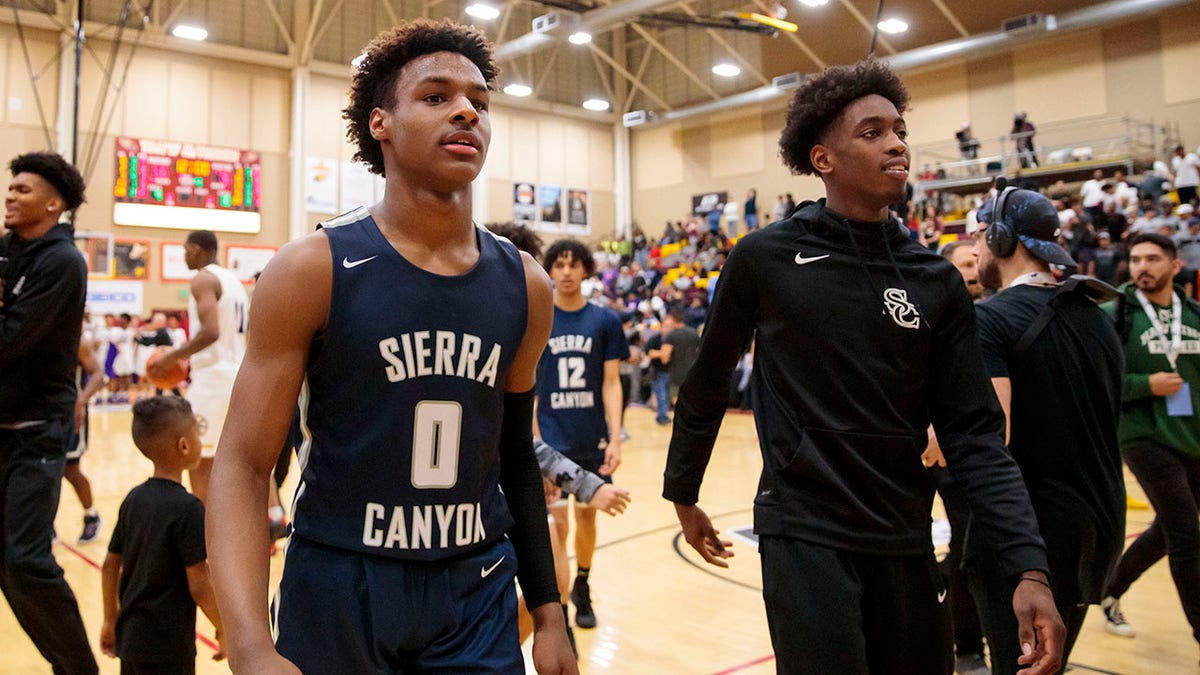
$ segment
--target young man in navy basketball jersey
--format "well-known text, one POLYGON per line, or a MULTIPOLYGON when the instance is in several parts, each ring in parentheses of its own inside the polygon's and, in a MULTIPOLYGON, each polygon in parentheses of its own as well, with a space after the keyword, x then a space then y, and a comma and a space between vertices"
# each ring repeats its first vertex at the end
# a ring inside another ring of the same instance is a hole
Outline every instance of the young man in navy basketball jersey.
MULTIPOLYGON (((622 400, 619 364, 629 358, 629 350, 620 319, 614 311, 588 303, 582 292, 582 281, 596 271, 592 254, 582 242, 564 238, 552 244, 544 255, 543 263, 554 284, 554 308, 553 331, 537 368, 537 425, 541 439, 584 468, 611 481, 611 474, 619 467, 622 400)), ((596 618, 591 606, 589 576, 596 538, 596 509, 577 502, 575 514, 575 548, 578 573, 569 596, 576 607, 576 624, 582 628, 595 628, 596 618)), ((564 551, 570 528, 565 498, 551 508, 556 533, 564 551)))
POLYGON ((498 73, 487 38, 474 28, 417 19, 380 34, 369 46, 352 82, 348 135, 358 146, 356 157, 387 178, 383 201, 337 217, 318 232, 284 246, 263 273, 252 305, 250 343, 236 384, 210 496, 209 538, 212 568, 234 673, 347 673, 388 672, 522 673, 513 578, 518 575, 536 625, 533 659, 540 673, 577 673, 555 587, 541 479, 532 449, 531 425, 535 366, 549 336, 552 298, 547 276, 530 257, 472 223, 471 184, 482 168, 490 140, 489 89, 498 73), (299 393, 303 415, 302 474, 284 571, 268 630, 268 533, 259 511, 299 393))

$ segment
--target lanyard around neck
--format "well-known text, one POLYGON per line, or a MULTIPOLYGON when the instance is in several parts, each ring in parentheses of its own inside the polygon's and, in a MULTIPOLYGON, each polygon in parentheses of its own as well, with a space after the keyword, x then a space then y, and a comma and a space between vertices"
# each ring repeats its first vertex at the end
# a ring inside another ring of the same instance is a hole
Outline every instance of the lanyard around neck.
POLYGON ((1156 337, 1162 345, 1172 371, 1177 371, 1177 361, 1180 350, 1182 338, 1182 307, 1178 294, 1172 292, 1172 305, 1171 332, 1169 338, 1155 310, 1142 290, 1138 289, 1136 295, 1142 307, 1149 319, 1156 337))

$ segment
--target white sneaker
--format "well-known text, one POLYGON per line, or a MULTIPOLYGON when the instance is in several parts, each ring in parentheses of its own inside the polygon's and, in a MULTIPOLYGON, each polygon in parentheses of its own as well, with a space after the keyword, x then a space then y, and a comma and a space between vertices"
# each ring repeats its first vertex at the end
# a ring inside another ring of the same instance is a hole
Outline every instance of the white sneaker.
POLYGON ((1119 606, 1119 599, 1110 596, 1105 598, 1100 605, 1105 616, 1105 628, 1108 633, 1122 637, 1131 638, 1136 637, 1136 631, 1131 625, 1127 623, 1119 606))

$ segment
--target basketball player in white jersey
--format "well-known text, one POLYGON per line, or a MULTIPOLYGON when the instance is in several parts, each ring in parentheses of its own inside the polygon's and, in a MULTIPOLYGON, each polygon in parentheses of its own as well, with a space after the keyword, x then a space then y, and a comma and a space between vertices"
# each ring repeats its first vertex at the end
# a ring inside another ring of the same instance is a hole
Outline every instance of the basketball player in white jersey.
POLYGON ((243 286, 234 274, 216 263, 218 247, 216 236, 212 232, 200 230, 189 233, 185 243, 185 260, 188 268, 197 271, 191 282, 191 294, 189 300, 189 326, 192 331, 191 339, 159 359, 150 370, 154 376, 164 376, 180 360, 190 358, 191 381, 186 395, 201 422, 202 459, 200 465, 190 473, 192 492, 202 501, 206 501, 213 459, 224 422, 235 377, 245 352, 245 337, 248 296, 243 286))

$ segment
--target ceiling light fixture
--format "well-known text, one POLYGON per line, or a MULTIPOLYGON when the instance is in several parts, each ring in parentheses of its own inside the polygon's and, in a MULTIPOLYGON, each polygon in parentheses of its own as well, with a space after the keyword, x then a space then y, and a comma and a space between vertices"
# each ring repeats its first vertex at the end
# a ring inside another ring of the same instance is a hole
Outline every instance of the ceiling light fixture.
POLYGON ((908 30, 909 26, 908 22, 895 18, 891 18, 879 22, 877 25, 880 30, 890 34, 897 34, 902 33, 908 30))
POLYGON ((527 85, 518 83, 512 83, 507 85, 503 88, 503 92, 508 95, 516 97, 526 97, 532 94, 532 88, 527 85))
POLYGON ((464 11, 470 16, 484 20, 489 20, 496 19, 500 14, 500 10, 492 5, 480 2, 476 2, 467 6, 464 11))
POLYGON ((208 35, 208 31, 202 28, 188 25, 180 24, 173 28, 172 33, 175 37, 197 41, 202 41, 206 39, 208 35))
POLYGON ((809 7, 817 7, 825 5, 828 3, 828 0, 800 0, 801 4, 805 5, 809 7))
POLYGON ((592 98, 583 102, 582 106, 589 111, 602 112, 609 110, 609 104, 606 100, 592 98))
POLYGON ((740 74, 741 71, 739 67, 730 63, 718 63, 711 68, 713 73, 719 76, 729 78, 735 77, 740 74))
POLYGON ((590 33, 583 31, 579 31, 572 34, 568 37, 568 41, 576 45, 583 45, 592 42, 592 36, 590 33))

